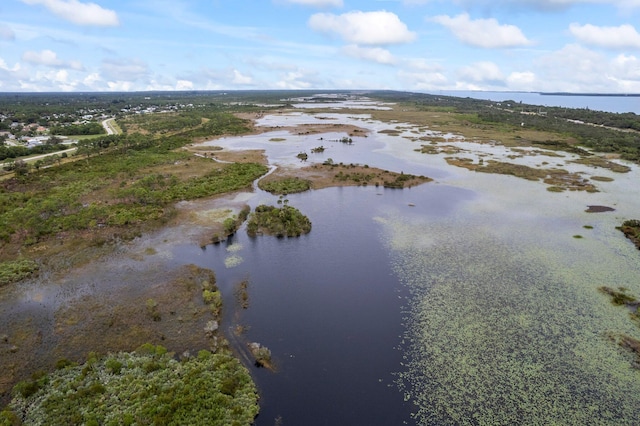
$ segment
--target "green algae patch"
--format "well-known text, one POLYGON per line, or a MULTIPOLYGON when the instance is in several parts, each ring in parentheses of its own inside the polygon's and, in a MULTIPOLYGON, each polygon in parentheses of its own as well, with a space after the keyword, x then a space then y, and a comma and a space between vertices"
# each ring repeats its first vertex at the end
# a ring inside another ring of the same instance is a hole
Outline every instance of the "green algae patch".
POLYGON ((16 385, 10 407, 24 424, 150 424, 176 425, 180 424, 237 425, 251 425, 259 410, 257 391, 246 368, 229 353, 214 353, 202 351, 195 357, 190 357, 179 361, 161 347, 146 345, 138 351, 131 353, 122 352, 101 357, 91 356, 84 365, 64 367, 48 375, 40 375, 16 385))
MULTIPOLYGON (((597 293, 584 291, 584 276, 596 277, 599 271, 588 269, 592 259, 576 262, 580 272, 565 267, 565 256, 550 255, 548 250, 523 245, 509 235, 497 235, 487 226, 465 226, 461 230, 458 221, 416 224, 391 219, 386 222, 395 271, 410 292, 405 322, 406 330, 401 347, 404 353, 403 370, 398 373, 398 384, 406 399, 415 405, 415 421, 422 425, 510 425, 523 423, 541 425, 632 425, 640 414, 640 378, 629 366, 629 354, 621 352, 606 336, 607 330, 616 329, 622 322, 604 320, 615 313, 599 303, 597 293)), ((569 250, 584 252, 587 248, 572 248, 568 242, 559 240, 569 250)))

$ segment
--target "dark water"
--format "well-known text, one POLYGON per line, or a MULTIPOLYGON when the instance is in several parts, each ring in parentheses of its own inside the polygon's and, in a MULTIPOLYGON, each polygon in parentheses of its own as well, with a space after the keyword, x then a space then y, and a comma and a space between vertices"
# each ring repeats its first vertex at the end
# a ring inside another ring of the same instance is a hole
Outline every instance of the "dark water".
MULTIPOLYGON (((197 256, 197 263, 215 270, 218 283, 226 297, 226 326, 241 324, 249 328, 240 341, 261 343, 271 349, 277 372, 251 367, 261 392, 261 409, 257 425, 272 425, 278 417, 284 425, 394 425, 413 422, 410 417, 412 408, 394 382, 402 367, 403 355, 398 348, 403 334, 403 307, 406 302, 406 293, 391 269, 390 258, 380 239, 380 225, 374 219, 377 214, 388 209, 397 209, 408 215, 444 216, 460 203, 472 197, 469 191, 432 184, 401 191, 379 188, 332 188, 289 196, 290 203, 309 216, 313 224, 312 233, 299 238, 281 239, 264 236, 250 239, 242 229, 229 243, 208 247, 197 256), (231 308, 235 303, 233 293, 237 282, 249 280, 249 307, 238 314, 231 308), (224 265, 230 243, 242 245, 242 249, 233 253, 245 259, 239 266, 228 268, 224 265)), ((174 254, 193 260, 193 248, 184 247, 174 254)))

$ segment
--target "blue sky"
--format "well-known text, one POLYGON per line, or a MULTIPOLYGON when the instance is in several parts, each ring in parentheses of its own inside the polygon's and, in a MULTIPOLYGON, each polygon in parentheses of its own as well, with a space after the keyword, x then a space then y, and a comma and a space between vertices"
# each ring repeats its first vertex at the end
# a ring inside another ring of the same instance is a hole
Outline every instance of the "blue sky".
POLYGON ((0 7, 0 92, 27 91, 97 91, 259 89, 388 89, 418 91, 459 90, 494 90, 640 93, 640 0, 209 0, 2 0, 0 7))

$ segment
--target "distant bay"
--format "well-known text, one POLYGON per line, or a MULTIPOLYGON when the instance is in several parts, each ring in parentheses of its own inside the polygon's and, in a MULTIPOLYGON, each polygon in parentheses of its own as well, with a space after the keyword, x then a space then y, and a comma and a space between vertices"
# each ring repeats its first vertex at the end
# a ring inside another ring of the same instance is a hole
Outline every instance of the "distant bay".
POLYGON ((617 113, 626 113, 631 112, 636 114, 640 114, 640 94, 581 94, 559 93, 521 92, 483 91, 461 91, 453 90, 451 91, 433 91, 428 93, 436 95, 440 95, 479 99, 483 99, 495 101, 505 101, 510 100, 527 104, 534 105, 574 108, 587 108, 593 110, 603 111, 617 113))

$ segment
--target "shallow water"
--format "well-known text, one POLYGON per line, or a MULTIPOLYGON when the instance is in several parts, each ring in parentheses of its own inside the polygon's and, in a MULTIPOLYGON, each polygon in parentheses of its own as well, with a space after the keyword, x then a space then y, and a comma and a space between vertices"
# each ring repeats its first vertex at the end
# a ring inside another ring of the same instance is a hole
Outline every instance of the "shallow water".
MULTIPOLYGON (((468 158, 486 156, 532 166, 547 162, 587 176, 610 176, 616 181, 596 184, 601 193, 549 193, 543 184, 511 177, 475 173, 445 166, 443 155, 430 156, 414 152, 420 145, 405 138, 372 132, 367 140, 356 140, 351 152, 339 152, 339 161, 365 163, 378 167, 436 177, 436 182, 402 192, 405 203, 387 204, 382 198, 360 210, 363 221, 373 211, 383 232, 381 242, 387 247, 395 275, 409 295, 404 316, 401 349, 402 363, 395 371, 399 388, 413 407, 412 421, 421 424, 515 424, 525 417, 535 424, 633 424, 640 413, 640 374, 631 368, 633 358, 609 339, 610 334, 625 333, 638 337, 638 330, 623 309, 614 307, 596 289, 603 285, 628 287, 633 293, 640 294, 640 271, 636 249, 614 228, 640 210, 640 198, 632 182, 638 179, 637 166, 630 173, 622 174, 571 163, 575 156, 539 155, 511 158, 515 154, 505 147, 458 142, 468 158), (585 213, 588 204, 614 206, 615 212, 585 213), (466 194, 449 204, 454 194, 466 194)), ((391 128, 374 122, 360 122, 377 130, 391 128)), ((258 143, 269 154, 277 148, 258 143)), ((267 320, 272 313, 267 312, 255 321, 267 320)), ((355 188, 356 194, 376 190, 355 188)), ((297 150, 310 146, 299 140, 297 150)), ((297 207, 304 198, 294 198, 297 207)))
MULTIPOLYGON (((638 339, 640 332, 623 309, 610 304, 596 289, 602 285, 626 287, 640 295, 640 253, 615 228, 625 219, 636 218, 640 208, 637 166, 630 173, 620 174, 566 162, 573 157, 528 157, 517 159, 525 164, 556 163, 586 175, 612 176, 616 181, 597 183, 600 193, 550 193, 543 184, 511 177, 476 173, 447 165, 443 155, 424 155, 415 151, 421 143, 379 132, 401 126, 410 137, 429 132, 404 125, 379 123, 363 115, 353 116, 347 113, 323 116, 371 129, 368 137, 354 137, 353 146, 328 141, 345 134, 291 135, 278 129, 263 135, 219 139, 208 143, 238 149, 265 149, 272 165, 302 166, 295 154, 323 144, 328 149, 322 154, 309 154, 309 162, 351 162, 433 177, 436 181, 402 191, 371 187, 331 188, 287 196, 290 203, 311 218, 313 232, 296 239, 248 238, 243 228, 228 242, 202 249, 189 238, 195 225, 164 230, 134 242, 123 255, 97 263, 55 282, 26 283, 11 290, 4 289, 0 313, 14 325, 26 320, 34 335, 45 330, 39 349, 46 350, 56 308, 85 296, 132 292, 143 296, 166 272, 191 263, 215 270, 225 301, 225 331, 242 356, 246 342, 257 341, 272 350, 276 372, 251 367, 263 397, 257 424, 337 424, 515 424, 526 418, 528 424, 633 424, 640 414, 640 373, 630 367, 634 359, 608 338, 611 333, 626 333, 638 339), (239 282, 248 281, 248 309, 243 309, 235 297, 239 282), (588 204, 615 207, 611 213, 585 213, 588 204), (240 325, 247 331, 236 337, 231 328, 240 325), (144 254, 147 247, 154 247, 153 254, 144 254)), ((229 196, 211 205, 219 209, 264 203, 275 204, 278 197, 260 191, 229 196)), ((475 162, 483 154, 505 159, 509 154, 504 148, 459 142, 475 162)), ((286 118, 303 124, 319 118, 299 112, 286 118)), ((263 117, 265 126, 287 125, 280 115, 263 117)), ((191 329, 179 328, 181 333, 202 333, 199 323, 191 329)))

